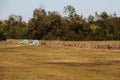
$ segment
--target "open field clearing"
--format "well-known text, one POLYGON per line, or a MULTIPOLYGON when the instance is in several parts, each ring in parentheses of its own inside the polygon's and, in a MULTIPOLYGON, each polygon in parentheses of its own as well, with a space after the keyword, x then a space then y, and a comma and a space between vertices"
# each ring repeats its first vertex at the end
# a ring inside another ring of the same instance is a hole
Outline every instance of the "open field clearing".
POLYGON ((73 48, 61 47, 63 48, 58 47, 54 47, 40 46, 42 45, 36 46, 24 45, 20 45, 16 44, 19 42, 16 40, 10 40, 6 42, 0 42, 0 80, 120 80, 120 51, 118 50, 104 50, 77 48, 73 48))

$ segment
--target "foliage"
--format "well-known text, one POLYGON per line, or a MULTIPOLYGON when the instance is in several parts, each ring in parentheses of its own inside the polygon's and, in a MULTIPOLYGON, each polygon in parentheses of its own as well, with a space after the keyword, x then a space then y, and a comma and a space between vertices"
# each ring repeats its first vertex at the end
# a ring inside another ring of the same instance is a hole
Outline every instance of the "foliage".
POLYGON ((44 9, 40 8, 36 8, 33 12, 33 16, 28 22, 28 23, 22 20, 22 16, 15 15, 13 14, 9 16, 7 20, 1 21, 0 22, 0 37, 2 40, 3 36, 8 39, 9 38, 14 38, 20 39, 24 38, 35 39, 56 40, 71 40, 75 41, 86 40, 120 40, 120 17, 118 17, 116 13, 112 14, 108 14, 107 12, 103 11, 103 12, 99 14, 96 12, 95 11, 95 16, 91 15, 87 18, 83 18, 83 16, 78 14, 77 13, 74 7, 70 5, 64 7, 64 13, 65 13, 68 15, 63 17, 64 16, 60 15, 57 11, 51 11, 53 12, 48 11, 48 12, 44 9))

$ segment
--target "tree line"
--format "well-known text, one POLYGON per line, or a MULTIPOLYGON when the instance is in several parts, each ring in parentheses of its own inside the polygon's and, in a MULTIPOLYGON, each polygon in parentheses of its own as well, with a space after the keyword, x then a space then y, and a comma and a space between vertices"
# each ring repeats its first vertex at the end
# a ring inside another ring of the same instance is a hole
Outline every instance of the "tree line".
POLYGON ((108 14, 108 13, 104 11, 99 14, 96 12, 95 11, 95 16, 91 15, 90 15, 86 18, 85 18, 81 15, 77 14, 76 10, 73 6, 69 5, 64 7, 64 12, 66 15, 67 16, 62 16, 59 12, 55 11, 47 11, 44 9, 40 8, 36 8, 33 12, 33 17, 27 22, 26 22, 22 20, 22 16, 15 15, 13 14, 9 16, 7 20, 2 21, 1 19, 0 24, 0 40, 13 39, 23 39, 25 38, 30 39, 34 39, 51 40, 58 40, 77 41, 81 41, 86 40, 84 41, 95 40, 120 40, 120 18, 116 13, 112 14, 108 14))

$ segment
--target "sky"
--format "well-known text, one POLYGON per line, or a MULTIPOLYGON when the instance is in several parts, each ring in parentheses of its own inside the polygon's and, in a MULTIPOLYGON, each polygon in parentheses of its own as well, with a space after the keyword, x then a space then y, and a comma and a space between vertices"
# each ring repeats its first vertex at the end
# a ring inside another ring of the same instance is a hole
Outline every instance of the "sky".
POLYGON ((64 6, 71 5, 75 7, 78 14, 82 14, 84 17, 88 17, 90 14, 93 15, 94 15, 96 11, 99 13, 103 12, 101 11, 105 11, 109 14, 113 14, 115 12, 119 17, 120 15, 120 0, 0 0, 0 20, 3 20, 7 19, 9 15, 13 14, 17 15, 21 15, 23 18, 23 20, 28 21, 31 17, 32 19, 33 14, 33 10, 36 8, 40 8, 41 7, 45 9, 47 11, 56 11, 60 12, 61 15, 65 15, 63 14, 64 6))

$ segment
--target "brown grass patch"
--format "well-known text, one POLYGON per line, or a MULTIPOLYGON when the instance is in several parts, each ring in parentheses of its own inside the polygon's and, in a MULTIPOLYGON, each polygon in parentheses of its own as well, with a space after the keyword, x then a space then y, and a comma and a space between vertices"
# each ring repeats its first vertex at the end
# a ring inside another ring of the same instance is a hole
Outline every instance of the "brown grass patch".
POLYGON ((17 62, 9 61, 1 61, 0 64, 0 66, 4 66, 15 67, 21 67, 19 66, 29 67, 29 65, 21 62, 17 62))

